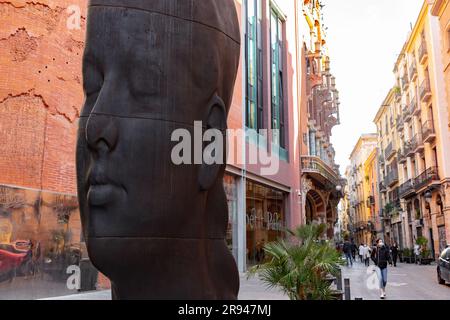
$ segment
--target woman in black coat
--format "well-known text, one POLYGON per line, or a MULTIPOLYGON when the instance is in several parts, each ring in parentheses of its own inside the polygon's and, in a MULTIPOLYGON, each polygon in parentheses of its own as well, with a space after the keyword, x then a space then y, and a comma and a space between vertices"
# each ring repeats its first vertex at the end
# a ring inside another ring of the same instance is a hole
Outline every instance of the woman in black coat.
POLYGON ((392 265, 392 261, 390 253, 390 249, 385 245, 382 239, 378 239, 376 242, 376 246, 372 252, 372 256, 371 257, 373 261, 377 267, 377 272, 380 282, 380 292, 381 290, 380 298, 385 300, 386 296, 386 291, 388 271, 388 263, 392 265))

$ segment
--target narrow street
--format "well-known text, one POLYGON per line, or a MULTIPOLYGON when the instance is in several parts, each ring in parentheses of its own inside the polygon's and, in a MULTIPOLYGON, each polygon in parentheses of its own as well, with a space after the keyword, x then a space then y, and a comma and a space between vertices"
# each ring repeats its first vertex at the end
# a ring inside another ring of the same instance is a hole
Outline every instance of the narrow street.
MULTIPOLYGON (((436 265, 426 266, 399 263, 396 268, 389 266, 387 293, 387 300, 450 300, 450 286, 446 285, 438 285, 436 278, 436 265)), ((373 264, 369 269, 362 264, 358 262, 351 267, 343 267, 343 279, 350 278, 351 294, 352 300, 360 298, 364 300, 379 300, 379 291, 377 287, 377 279, 376 274, 372 272, 373 264)))

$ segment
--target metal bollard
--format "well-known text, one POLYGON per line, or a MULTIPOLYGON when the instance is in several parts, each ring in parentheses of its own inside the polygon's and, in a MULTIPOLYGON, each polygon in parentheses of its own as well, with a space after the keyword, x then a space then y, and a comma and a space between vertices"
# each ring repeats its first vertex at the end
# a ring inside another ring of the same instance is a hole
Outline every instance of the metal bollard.
POLYGON ((345 300, 351 300, 350 282, 350 279, 346 279, 348 278, 344 279, 345 290, 344 291, 345 296, 345 300))
POLYGON ((336 286, 338 291, 342 291, 343 288, 342 283, 342 269, 339 268, 338 273, 337 271, 336 282, 336 286))

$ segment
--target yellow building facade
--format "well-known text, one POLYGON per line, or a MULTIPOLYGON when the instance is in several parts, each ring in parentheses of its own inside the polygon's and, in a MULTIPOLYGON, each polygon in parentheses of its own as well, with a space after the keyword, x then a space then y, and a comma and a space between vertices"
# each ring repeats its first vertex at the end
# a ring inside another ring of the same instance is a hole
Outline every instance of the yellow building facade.
POLYGON ((441 45, 443 41, 439 19, 431 14, 432 2, 425 0, 418 18, 396 62, 394 70, 396 83, 383 103, 375 119, 378 128, 380 157, 379 162, 379 178, 385 184, 379 183, 382 213, 387 241, 395 241, 403 248, 412 248, 419 237, 427 237, 432 254, 436 257, 450 241, 450 150, 449 107, 447 89, 448 80, 444 75, 443 55, 441 45))

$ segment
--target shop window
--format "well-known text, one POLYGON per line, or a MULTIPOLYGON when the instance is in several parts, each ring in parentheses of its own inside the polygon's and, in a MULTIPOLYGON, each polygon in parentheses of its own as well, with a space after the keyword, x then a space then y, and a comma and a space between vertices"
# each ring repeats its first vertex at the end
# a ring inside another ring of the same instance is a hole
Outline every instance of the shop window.
POLYGON ((285 222, 285 197, 282 192, 248 181, 247 183, 246 216, 247 252, 248 265, 253 265, 262 263, 265 259, 264 246, 268 243, 275 241, 284 236, 285 222))

